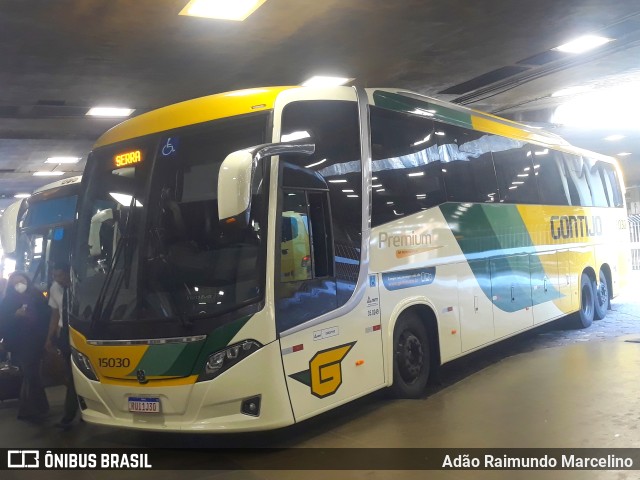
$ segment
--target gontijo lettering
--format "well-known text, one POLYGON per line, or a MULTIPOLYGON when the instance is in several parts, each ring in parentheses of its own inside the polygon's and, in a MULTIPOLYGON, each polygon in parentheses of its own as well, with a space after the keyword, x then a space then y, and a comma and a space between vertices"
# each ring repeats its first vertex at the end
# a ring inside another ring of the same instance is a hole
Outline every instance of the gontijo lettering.
POLYGON ((143 159, 141 150, 133 150, 133 151, 122 153, 114 156, 114 167, 119 168, 124 167, 142 162, 143 159))
POLYGON ((588 216, 552 216, 550 220, 551 235, 554 240, 573 238, 580 238, 598 236, 602 235, 602 224, 600 216, 586 217, 588 216))

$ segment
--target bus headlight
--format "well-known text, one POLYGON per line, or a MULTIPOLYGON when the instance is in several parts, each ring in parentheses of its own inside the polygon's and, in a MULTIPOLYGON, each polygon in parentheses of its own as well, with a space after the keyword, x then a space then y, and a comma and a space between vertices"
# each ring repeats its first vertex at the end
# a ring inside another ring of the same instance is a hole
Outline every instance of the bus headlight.
POLYGON ((197 381, 204 381, 213 379, 220 374, 261 348, 262 344, 254 340, 245 340, 245 341, 232 345, 210 355, 205 365, 203 374, 202 372, 197 381))
POLYGON ((98 380, 94 370, 88 357, 72 347, 72 358, 74 363, 78 368, 85 376, 91 380, 96 381, 98 380))

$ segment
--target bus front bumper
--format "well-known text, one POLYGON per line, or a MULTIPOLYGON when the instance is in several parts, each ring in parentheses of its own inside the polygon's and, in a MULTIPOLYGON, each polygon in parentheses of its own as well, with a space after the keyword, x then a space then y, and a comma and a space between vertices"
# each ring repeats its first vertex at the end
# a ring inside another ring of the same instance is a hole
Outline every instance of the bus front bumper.
POLYGON ((212 380, 177 386, 140 385, 136 380, 117 385, 88 380, 73 363, 73 374, 77 394, 81 399, 82 416, 85 422, 109 426, 145 430, 204 432, 229 432, 254 431, 278 428, 295 423, 289 401, 281 363, 279 342, 275 341, 264 347, 212 380), (128 402, 130 397, 156 398, 160 400, 160 413, 133 413, 129 411, 128 402), (241 412, 243 402, 259 396, 260 410, 258 415, 251 415, 241 412))

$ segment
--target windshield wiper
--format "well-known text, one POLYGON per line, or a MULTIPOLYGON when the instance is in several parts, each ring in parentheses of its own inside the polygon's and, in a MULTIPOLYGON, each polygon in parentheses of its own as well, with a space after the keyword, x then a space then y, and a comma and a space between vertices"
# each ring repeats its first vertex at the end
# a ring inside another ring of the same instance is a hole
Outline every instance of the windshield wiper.
POLYGON ((132 196, 128 214, 122 234, 116 245, 109 270, 103 283, 101 288, 93 310, 90 328, 93 328, 96 322, 102 321, 106 314, 110 315, 112 309, 126 274, 126 283, 128 288, 128 278, 130 275, 131 266, 130 268, 132 254, 128 251, 131 239, 132 218, 136 202, 136 197, 132 196), (118 277, 111 292, 106 309, 104 306, 107 293, 112 282, 118 261, 124 253, 125 269, 118 277))

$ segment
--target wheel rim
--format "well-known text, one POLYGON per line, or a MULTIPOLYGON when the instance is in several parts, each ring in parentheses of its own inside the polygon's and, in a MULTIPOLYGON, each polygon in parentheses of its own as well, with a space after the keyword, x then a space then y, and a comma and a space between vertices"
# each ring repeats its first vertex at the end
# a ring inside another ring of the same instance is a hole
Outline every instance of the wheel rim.
POLYGON ((415 382, 420 376, 424 366, 424 350, 419 338, 414 335, 411 331, 406 330, 402 332, 398 341, 398 348, 396 352, 396 359, 400 374, 403 380, 408 384, 415 382))
POLYGON ((585 285, 582 289, 582 311, 585 316, 589 317, 592 315, 594 307, 594 300, 592 296, 592 290, 589 285, 585 285))
POLYGON ((597 289, 597 300, 599 305, 602 306, 606 305, 606 303, 608 299, 608 289, 607 282, 605 281, 601 281, 597 289))

